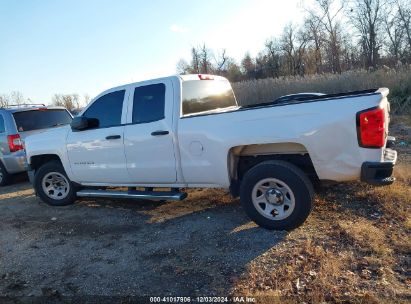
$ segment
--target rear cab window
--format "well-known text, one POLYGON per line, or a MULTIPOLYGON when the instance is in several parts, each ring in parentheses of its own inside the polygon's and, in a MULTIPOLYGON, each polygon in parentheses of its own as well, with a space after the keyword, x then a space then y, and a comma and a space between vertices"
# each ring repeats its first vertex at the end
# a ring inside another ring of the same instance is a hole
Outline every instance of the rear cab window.
POLYGON ((17 127, 18 132, 23 132, 43 129, 55 127, 70 124, 73 119, 66 109, 42 109, 40 110, 31 110, 12 113, 17 127))
POLYGON ((218 79, 214 80, 187 80, 182 82, 182 117, 196 115, 216 113, 229 110, 237 107, 237 103, 229 81, 225 79, 218 79))

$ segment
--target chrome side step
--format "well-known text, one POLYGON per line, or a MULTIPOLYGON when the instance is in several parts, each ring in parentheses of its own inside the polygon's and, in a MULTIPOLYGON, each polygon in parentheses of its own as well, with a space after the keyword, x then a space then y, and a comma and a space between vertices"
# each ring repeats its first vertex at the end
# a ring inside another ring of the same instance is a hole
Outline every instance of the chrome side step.
POLYGON ((174 200, 181 201, 187 197, 187 193, 183 192, 173 191, 142 191, 134 190, 124 191, 104 190, 84 189, 77 192, 77 196, 82 197, 110 198, 121 199, 131 199, 154 200, 174 200))

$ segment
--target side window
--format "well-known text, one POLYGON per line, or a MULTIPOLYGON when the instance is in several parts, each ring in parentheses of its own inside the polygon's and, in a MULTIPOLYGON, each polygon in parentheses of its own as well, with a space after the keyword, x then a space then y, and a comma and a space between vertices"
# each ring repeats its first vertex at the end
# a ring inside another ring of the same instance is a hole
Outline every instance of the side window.
POLYGON ((2 115, 0 115, 0 134, 3 133, 5 133, 5 125, 4 120, 2 115))
POLYGON ((88 118, 95 118, 99 120, 99 127, 102 128, 102 127, 117 126, 121 124, 121 119, 125 90, 121 90, 106 94, 97 99, 86 111, 83 115, 88 118))
POLYGON ((165 84, 162 83, 144 86, 135 88, 133 102, 133 123, 145 123, 160 120, 164 118, 165 100, 165 84))

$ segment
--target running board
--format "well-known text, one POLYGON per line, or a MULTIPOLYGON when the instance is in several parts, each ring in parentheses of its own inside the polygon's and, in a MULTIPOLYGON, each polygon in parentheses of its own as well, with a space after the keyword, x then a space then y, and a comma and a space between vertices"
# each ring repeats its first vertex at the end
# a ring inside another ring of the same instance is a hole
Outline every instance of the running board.
POLYGON ((90 189, 84 189, 77 192, 77 197, 87 197, 104 198, 127 199, 157 200, 174 200, 181 201, 187 197, 187 193, 183 192, 173 191, 140 191, 136 190, 122 191, 98 190, 90 189))

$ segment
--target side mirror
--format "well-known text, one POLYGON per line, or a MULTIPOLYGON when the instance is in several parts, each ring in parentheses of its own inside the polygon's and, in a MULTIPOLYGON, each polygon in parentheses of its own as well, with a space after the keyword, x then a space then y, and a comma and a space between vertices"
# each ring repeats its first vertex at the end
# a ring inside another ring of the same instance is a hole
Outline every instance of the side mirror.
POLYGON ((82 116, 78 116, 80 117, 74 117, 70 125, 71 125, 71 129, 74 131, 80 131, 85 130, 90 128, 94 128, 99 126, 99 122, 98 119, 93 118, 89 118, 82 116))

